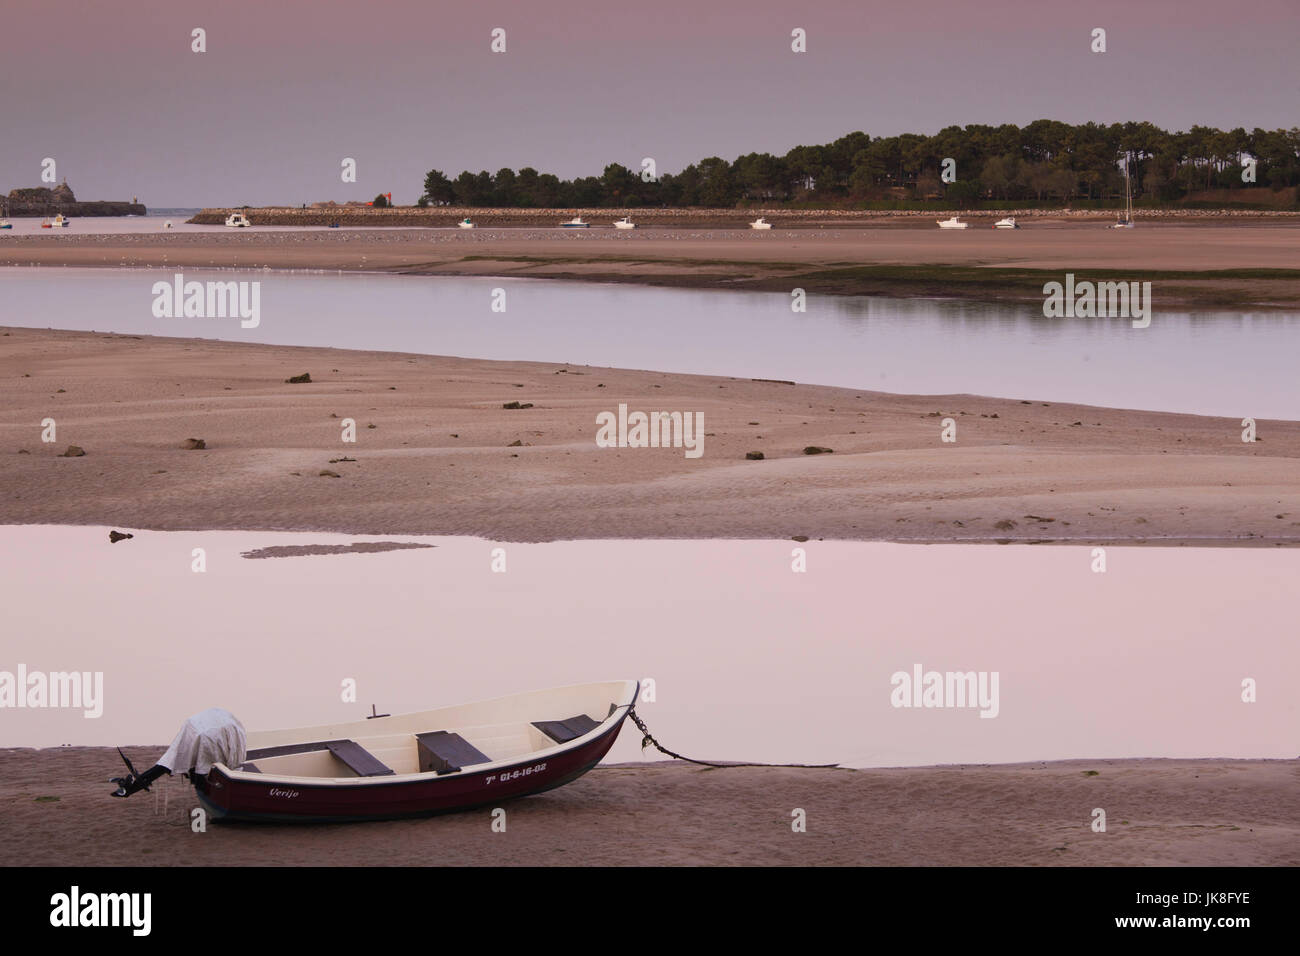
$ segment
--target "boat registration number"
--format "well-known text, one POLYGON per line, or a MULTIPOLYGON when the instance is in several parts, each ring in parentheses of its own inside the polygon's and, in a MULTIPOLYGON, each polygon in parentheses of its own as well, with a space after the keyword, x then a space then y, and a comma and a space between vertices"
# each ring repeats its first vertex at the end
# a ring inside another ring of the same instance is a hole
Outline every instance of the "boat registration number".
POLYGON ((488 786, 496 782, 503 782, 516 779, 546 770, 546 763, 541 763, 533 766, 518 769, 500 774, 487 775, 485 782, 488 786))

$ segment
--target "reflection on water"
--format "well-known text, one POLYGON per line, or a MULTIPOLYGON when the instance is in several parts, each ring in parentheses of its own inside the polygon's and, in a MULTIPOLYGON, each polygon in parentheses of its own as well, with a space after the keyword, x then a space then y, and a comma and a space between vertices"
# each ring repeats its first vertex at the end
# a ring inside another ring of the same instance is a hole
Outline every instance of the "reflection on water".
MULTIPOLYGON (((656 735, 670 749, 705 758, 885 766, 1106 757, 1295 757, 1300 729, 1300 647, 1294 639, 1294 587, 1300 560, 1298 550, 1111 549, 1106 573, 1093 573, 1090 549, 807 542, 807 572, 791 571, 793 541, 603 541, 502 545, 466 538, 407 538, 436 548, 249 560, 240 554, 268 547, 351 544, 370 539, 339 535, 237 532, 145 532, 110 546, 106 527, 0 527, 4 635, 0 671, 103 671, 105 700, 98 720, 67 710, 0 709, 0 746, 164 744, 187 715, 212 705, 231 709, 251 728, 319 724, 379 712, 402 713, 547 686, 613 678, 654 678, 657 699, 638 708, 656 735), (997 674, 998 716, 985 720, 976 708, 894 708, 892 676, 924 670, 997 674), (1257 681, 1258 702, 1242 703, 1242 681, 1257 681), (341 701, 342 681, 357 681, 357 702, 341 701), (205 549, 206 572, 192 572, 195 548, 205 549), (504 548, 505 573, 491 571, 496 547, 504 548)), ((630 730, 610 754, 613 761, 638 760, 637 734, 630 730)))
POLYGON ((1044 319, 1039 308, 938 300, 811 296, 806 313, 793 313, 790 295, 482 278, 207 272, 185 270, 186 280, 259 279, 261 324, 244 330, 237 319, 154 318, 152 283, 172 280, 173 270, 0 269, 0 299, 6 324, 421 353, 508 360, 530 360, 777 379, 904 393, 964 393, 1240 417, 1300 419, 1300 389, 1295 387, 1294 366, 1300 314, 1189 314, 1162 311, 1156 285, 1151 327, 1134 330, 1128 320, 1044 319), (506 289, 506 311, 491 311, 496 287, 506 289))

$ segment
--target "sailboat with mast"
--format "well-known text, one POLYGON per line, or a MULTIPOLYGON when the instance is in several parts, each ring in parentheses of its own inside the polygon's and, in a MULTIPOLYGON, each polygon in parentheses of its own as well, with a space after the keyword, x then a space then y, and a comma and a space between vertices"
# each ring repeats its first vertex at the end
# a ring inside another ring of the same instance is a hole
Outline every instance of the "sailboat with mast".
POLYGON ((1130 175, 1131 154, 1126 150, 1124 166, 1125 170, 1126 202, 1125 212, 1122 218, 1109 227, 1113 229, 1134 228, 1132 212, 1131 182, 1130 175))

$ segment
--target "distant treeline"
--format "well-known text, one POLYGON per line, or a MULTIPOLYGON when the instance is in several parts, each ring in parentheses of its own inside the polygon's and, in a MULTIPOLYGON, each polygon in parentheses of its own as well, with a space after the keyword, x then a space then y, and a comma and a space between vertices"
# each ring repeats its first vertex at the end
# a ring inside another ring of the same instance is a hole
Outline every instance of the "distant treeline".
POLYGON ((749 203, 836 206, 863 206, 885 202, 941 201, 947 205, 1005 201, 1027 203, 1122 200, 1124 193, 1123 157, 1129 157, 1135 201, 1176 202, 1200 190, 1282 189, 1300 185, 1300 129, 1233 131, 1197 126, 1186 132, 1167 132, 1149 123, 1075 125, 1040 119, 1022 128, 1011 124, 951 126, 932 136, 913 134, 874 138, 856 131, 826 145, 796 146, 783 156, 753 152, 730 162, 718 157, 705 158, 675 174, 662 174, 654 181, 643 181, 641 171, 610 163, 601 175, 568 180, 530 168, 461 173, 453 180, 437 169, 428 172, 419 204, 520 208, 692 206, 723 208, 749 203), (946 159, 954 159, 955 182, 944 181, 946 159), (1243 181, 1243 169, 1254 159, 1254 182, 1243 181))

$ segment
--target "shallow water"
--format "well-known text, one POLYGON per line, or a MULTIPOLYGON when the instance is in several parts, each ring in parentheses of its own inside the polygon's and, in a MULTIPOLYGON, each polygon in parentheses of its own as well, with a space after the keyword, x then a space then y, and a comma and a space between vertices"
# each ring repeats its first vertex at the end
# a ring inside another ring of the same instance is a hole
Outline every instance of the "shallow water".
MULTIPOLYGON (((166 231, 170 234, 189 233, 226 233, 316 231, 331 228, 327 226, 274 226, 264 225, 238 230, 221 224, 213 225, 190 224, 185 221, 201 210, 193 209, 160 211, 146 216, 101 217, 87 216, 69 217, 69 224, 65 227, 45 229, 41 225, 46 217, 10 217, 12 229, 0 231, 0 243, 9 235, 75 236, 80 235, 126 235, 166 231), (169 230, 164 227, 167 221, 173 223, 169 230)), ((364 231, 389 227, 349 227, 349 231, 364 231)))
MULTIPOLYGON (((637 708, 659 739, 671 749, 701 758, 890 766, 1112 757, 1296 757, 1300 743, 1300 646, 1294 638, 1294 589, 1300 558, 1296 550, 1109 549, 1107 572, 1094 574, 1088 548, 757 541, 605 541, 503 545, 467 538, 355 538, 342 535, 241 532, 137 532, 134 539, 110 546, 107 527, 0 526, 4 635, 0 671, 103 671, 103 716, 86 719, 80 710, 0 709, 0 746, 165 744, 188 714, 214 705, 231 709, 252 730, 359 718, 375 703, 382 713, 399 713, 591 679, 654 678, 656 699, 637 708), (891 677, 918 664, 926 670, 998 673, 998 716, 983 719, 976 708, 894 708, 891 677), (250 560, 240 554, 259 547, 420 540, 437 548, 250 560), (1258 681, 1258 703, 1241 702, 1241 684, 1248 677, 1258 681), (341 702, 341 681, 357 680, 357 703, 341 702), (794 547, 806 548, 807 572, 790 570, 794 547), (490 570, 495 547, 506 549, 506 573, 490 570), (206 572, 192 572, 193 548, 206 549, 206 572)), ((629 724, 609 760, 639 760, 637 734, 629 724)))
POLYGON ((945 300, 812 296, 805 313, 792 313, 789 295, 527 280, 184 270, 185 279, 260 281, 258 327, 243 329, 238 318, 155 318, 153 284, 173 281, 174 270, 100 270, 48 268, 0 269, 0 324, 437 354, 504 360, 527 360, 777 379, 904 393, 962 393, 1240 417, 1300 419, 1300 390, 1295 375, 1300 313, 1175 313, 1156 309, 1150 328, 1133 329, 1129 320, 1044 319, 1040 309, 945 300), (506 312, 492 312, 493 289, 505 289, 506 312))

